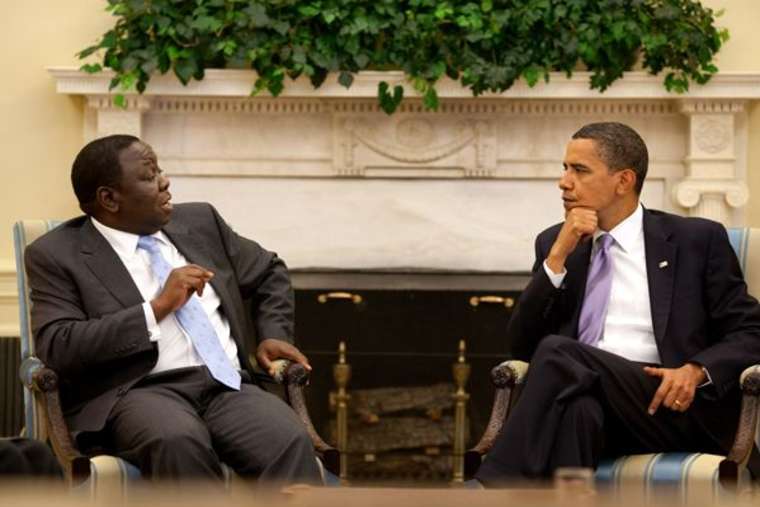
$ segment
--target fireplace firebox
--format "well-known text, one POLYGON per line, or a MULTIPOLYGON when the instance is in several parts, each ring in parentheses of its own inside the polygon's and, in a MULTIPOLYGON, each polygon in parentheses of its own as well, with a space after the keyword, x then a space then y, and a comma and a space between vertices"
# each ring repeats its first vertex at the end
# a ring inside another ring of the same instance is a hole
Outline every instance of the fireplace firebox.
POLYGON ((314 369, 308 395, 309 409, 318 430, 325 436, 336 434, 331 426, 330 395, 335 389, 331 367, 337 362, 338 342, 346 342, 347 360, 352 369, 349 391, 356 393, 349 405, 349 478, 356 480, 448 480, 451 473, 451 443, 453 439, 452 400, 444 393, 455 391, 451 365, 456 361, 459 341, 466 340, 466 359, 472 368, 467 390, 470 394, 467 413, 469 445, 483 432, 489 416, 493 394, 489 373, 491 368, 510 356, 510 345, 506 338, 506 327, 516 301, 529 278, 527 273, 504 273, 417 271, 351 271, 294 270, 292 274, 296 295, 296 332, 300 348, 309 358, 314 369), (397 439, 388 432, 399 432, 397 439))

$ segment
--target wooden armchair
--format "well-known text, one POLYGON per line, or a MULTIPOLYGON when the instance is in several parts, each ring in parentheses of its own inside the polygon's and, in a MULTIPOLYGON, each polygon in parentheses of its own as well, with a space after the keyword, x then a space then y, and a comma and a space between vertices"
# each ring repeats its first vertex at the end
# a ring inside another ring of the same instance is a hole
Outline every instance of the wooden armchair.
MULTIPOLYGON (((596 470, 595 477, 597 483, 610 485, 616 488, 629 487, 648 489, 653 484, 676 486, 683 500, 698 498, 703 494, 709 494, 708 498, 713 498, 716 490, 735 492, 751 481, 746 466, 754 445, 760 446, 760 364, 747 368, 740 376, 740 386, 743 393, 740 420, 732 449, 726 456, 692 453, 665 453, 628 456, 603 461, 596 470)), ((493 368, 491 375, 495 390, 495 396, 491 414, 486 430, 478 443, 464 454, 465 479, 472 478, 477 471, 483 458, 492 447, 511 408, 518 396, 529 367, 528 363, 510 359, 493 368)), ((757 294, 760 290, 760 229, 728 229, 730 239, 742 267, 750 292, 757 294)))
MULTIPOLYGON (((24 265, 24 248, 35 239, 58 225, 59 221, 27 220, 18 222, 14 225, 14 241, 19 299, 22 361, 19 374, 24 387, 25 419, 26 436, 42 441, 49 441, 71 485, 76 486, 84 484, 93 492, 103 483, 123 491, 131 481, 140 477, 139 470, 131 464, 112 456, 85 456, 78 449, 67 427, 63 414, 58 389, 58 375, 35 356, 33 336, 31 331, 29 290, 24 265)), ((297 414, 310 435, 320 462, 326 482, 337 481, 340 465, 340 456, 337 450, 322 440, 313 426, 305 404, 304 389, 308 383, 309 373, 302 365, 282 360, 276 362, 277 372, 273 378, 263 374, 269 382, 279 383, 284 386, 286 400, 297 414)), ((225 470, 229 479, 233 475, 225 470)))

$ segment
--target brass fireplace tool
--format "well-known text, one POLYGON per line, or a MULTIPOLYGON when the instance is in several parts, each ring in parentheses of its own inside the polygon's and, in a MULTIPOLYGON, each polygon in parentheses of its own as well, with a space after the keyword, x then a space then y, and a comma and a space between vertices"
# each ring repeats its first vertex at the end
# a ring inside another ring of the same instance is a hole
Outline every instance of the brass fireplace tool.
POLYGON ((465 387, 469 379, 471 367, 465 360, 465 355, 466 347, 465 340, 459 340, 459 352, 457 362, 452 365, 452 372, 456 386, 456 390, 453 396, 455 403, 455 415, 453 451, 453 466, 452 483, 462 483, 464 480, 464 458, 466 442, 468 420, 466 410, 468 398, 471 396, 466 392, 465 387))
POLYGON ((341 455, 339 476, 342 483, 346 483, 348 475, 348 458, 347 453, 348 431, 348 404, 350 397, 346 389, 351 376, 351 367, 346 361, 346 346, 344 341, 340 341, 338 351, 338 363, 333 366, 333 375, 337 388, 337 392, 335 396, 336 420, 337 448, 341 455))

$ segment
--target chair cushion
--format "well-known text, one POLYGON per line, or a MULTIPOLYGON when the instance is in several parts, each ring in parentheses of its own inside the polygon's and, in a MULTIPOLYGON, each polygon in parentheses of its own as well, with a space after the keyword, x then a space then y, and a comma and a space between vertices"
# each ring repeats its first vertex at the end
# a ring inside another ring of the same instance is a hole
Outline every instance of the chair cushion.
MULTIPOLYGON (((721 486, 718 477, 718 467, 724 456, 699 453, 659 453, 625 456, 612 460, 603 460, 597 469, 595 477, 597 485, 601 487, 608 486, 621 493, 630 492, 648 497, 656 491, 658 495, 670 493, 683 501, 718 499, 732 494, 721 486)), ((739 479, 739 490, 749 487, 751 480, 748 471, 744 468, 739 479)))
MULTIPOLYGON (((76 489, 86 497, 94 498, 96 494, 100 498, 126 498, 130 485, 135 484, 142 480, 140 471, 137 467, 122 459, 111 455, 98 455, 90 459, 90 477, 76 489)), ((326 486, 336 487, 340 485, 340 479, 324 468, 321 461, 317 459, 323 481, 326 486)), ((226 489, 231 489, 239 479, 231 468, 222 462, 222 470, 226 489)))

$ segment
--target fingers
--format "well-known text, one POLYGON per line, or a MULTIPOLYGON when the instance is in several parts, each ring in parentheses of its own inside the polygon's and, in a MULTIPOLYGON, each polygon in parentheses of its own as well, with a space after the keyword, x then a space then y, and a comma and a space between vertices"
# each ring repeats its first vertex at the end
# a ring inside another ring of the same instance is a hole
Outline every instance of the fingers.
POLYGON ((649 406, 648 411, 649 415, 654 415, 662 403, 668 393, 670 389, 669 381, 668 383, 664 378, 652 399, 649 406))
POLYGON ((304 366, 308 370, 306 371, 311 371, 312 369, 305 355, 300 352, 297 348, 293 347, 292 346, 293 352, 291 359, 300 364, 304 366))
POLYGON ((651 376, 657 377, 661 377, 665 374, 664 373, 663 369, 659 368, 647 366, 643 368, 645 372, 646 373, 651 376))
POLYGON ((644 367, 644 371, 649 375, 662 378, 661 382, 648 408, 648 414, 653 415, 661 405, 671 410, 678 412, 685 412, 690 406, 693 401, 695 394, 695 386, 684 373, 684 368, 675 369, 648 367, 644 367))
POLYGON ((595 210, 588 208, 579 208, 570 209, 566 217, 566 223, 568 223, 574 233, 580 237, 591 235, 593 235, 597 228, 598 224, 598 217, 595 210))
POLYGON ((267 356, 267 355, 259 351, 256 355, 257 362, 261 368, 271 374, 273 369, 271 360, 267 356))

